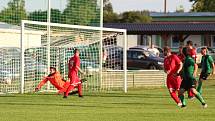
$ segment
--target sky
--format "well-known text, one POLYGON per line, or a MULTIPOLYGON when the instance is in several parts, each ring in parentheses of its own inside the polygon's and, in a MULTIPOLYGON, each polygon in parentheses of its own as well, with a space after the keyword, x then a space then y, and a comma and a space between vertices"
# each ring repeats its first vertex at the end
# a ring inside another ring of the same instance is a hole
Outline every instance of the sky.
MULTIPOLYGON (((122 13, 123 11, 138 10, 146 10, 159 12, 163 12, 164 10, 164 0, 110 0, 110 1, 112 4, 115 13, 122 13)), ((167 12, 174 12, 178 6, 179 7, 181 4, 184 8, 186 13, 187 12, 190 10, 192 3, 187 0, 167 0, 167 12)), ((47 0, 25 0, 26 2, 26 7, 27 11, 34 11, 35 9, 39 10, 40 9, 47 9, 47 0)), ((67 2, 67 0, 51 0, 52 4, 51 5, 55 8, 62 10, 64 9, 67 2)), ((9 0, 0 0, 0 11, 4 6, 5 8, 9 0)))
MULTIPOLYGON (((114 11, 114 12, 121 13, 124 11, 133 10, 146 10, 159 12, 163 12, 164 10, 164 0, 110 0, 110 1, 112 4, 114 11)), ((186 12, 187 12, 191 9, 192 3, 187 0, 167 0, 167 12, 173 12, 177 10, 175 9, 181 5, 184 7, 185 11, 186 12)))
MULTIPOLYGON (((25 6, 27 11, 42 10, 46 10, 48 5, 48 0, 25 0, 25 6)), ((57 8, 61 10, 63 10, 65 8, 67 1, 68 0, 51 0, 51 5, 53 8, 57 8)), ((8 2, 11 0, 0 0, 0 10, 2 10, 2 8, 6 7, 8 2)))

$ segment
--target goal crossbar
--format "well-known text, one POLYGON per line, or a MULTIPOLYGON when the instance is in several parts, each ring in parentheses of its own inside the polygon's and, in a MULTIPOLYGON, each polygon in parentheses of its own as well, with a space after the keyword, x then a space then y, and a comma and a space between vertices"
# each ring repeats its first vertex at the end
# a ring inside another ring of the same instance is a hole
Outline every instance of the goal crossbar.
POLYGON ((54 23, 40 22, 36 21, 22 20, 22 24, 32 24, 39 25, 50 26, 59 27, 72 28, 77 29, 90 30, 88 29, 92 30, 103 31, 118 32, 122 32, 125 33, 126 31, 126 29, 120 29, 112 28, 100 27, 86 26, 78 25, 62 24, 58 23, 54 23))

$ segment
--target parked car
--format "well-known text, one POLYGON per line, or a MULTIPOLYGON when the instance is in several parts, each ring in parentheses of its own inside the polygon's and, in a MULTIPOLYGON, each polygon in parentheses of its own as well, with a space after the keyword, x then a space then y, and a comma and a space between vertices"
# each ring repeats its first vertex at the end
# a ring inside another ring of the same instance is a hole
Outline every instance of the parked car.
POLYGON ((123 65, 123 48, 119 46, 113 45, 107 45, 103 47, 103 50, 104 48, 107 54, 107 59, 106 59, 104 67, 106 68, 117 69, 122 69, 123 65))
POLYGON ((88 75, 93 75, 94 73, 98 73, 99 71, 99 64, 95 62, 87 61, 83 61, 81 60, 80 64, 81 62, 81 69, 83 69, 86 73, 88 75))
POLYGON ((215 52, 212 48, 204 46, 202 46, 197 48, 196 49, 197 55, 196 62, 199 66, 200 65, 202 56, 201 52, 201 48, 204 47, 208 48, 207 49, 207 53, 213 58, 214 61, 215 59, 215 52))
MULTIPOLYGON (((139 45, 137 46, 131 47, 128 49, 138 49, 146 51, 149 51, 149 48, 151 47, 147 46, 139 45)), ((163 49, 157 46, 153 47, 156 48, 159 52, 159 57, 160 57, 164 58, 163 49)), ((151 54, 152 54, 152 53, 151 52, 151 54)))
POLYGON ((0 79, 1 82, 6 80, 10 80, 10 82, 13 81, 18 81, 20 77, 20 62, 21 58, 20 55, 21 51, 20 48, 16 47, 1 47, 0 50, 0 79))
POLYGON ((153 70, 157 69, 162 70, 163 68, 164 58, 158 57, 152 54, 148 51, 137 49, 129 49, 127 52, 128 56, 127 54, 127 68, 130 69, 153 69, 153 70))
POLYGON ((5 83, 3 84, 11 83, 12 79, 12 74, 9 72, 4 70, 0 70, 0 83, 5 83))

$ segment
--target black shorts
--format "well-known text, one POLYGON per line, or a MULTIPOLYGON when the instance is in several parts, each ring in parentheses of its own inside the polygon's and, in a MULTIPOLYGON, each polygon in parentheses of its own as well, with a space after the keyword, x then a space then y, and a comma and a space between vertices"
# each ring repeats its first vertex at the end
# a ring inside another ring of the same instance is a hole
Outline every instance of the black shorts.
POLYGON ((208 76, 209 78, 210 73, 205 73, 201 72, 200 77, 200 79, 207 80, 208 76))
POLYGON ((186 91, 192 88, 196 88, 196 79, 194 78, 185 78, 187 79, 183 79, 181 84, 180 89, 185 89, 186 91))

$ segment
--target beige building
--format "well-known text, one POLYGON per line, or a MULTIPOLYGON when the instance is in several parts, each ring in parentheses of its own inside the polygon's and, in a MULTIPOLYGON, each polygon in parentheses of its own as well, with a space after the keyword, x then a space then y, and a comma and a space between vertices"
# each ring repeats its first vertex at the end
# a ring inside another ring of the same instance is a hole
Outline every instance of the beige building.
MULTIPOLYGON (((0 22, 0 47, 20 47, 21 39, 21 33, 20 29, 21 27, 0 22)), ((41 46, 41 42, 42 36, 43 35, 46 33, 41 31, 29 30, 30 29, 26 30, 25 31, 24 38, 24 42, 25 48, 35 47, 39 47, 41 46)))

